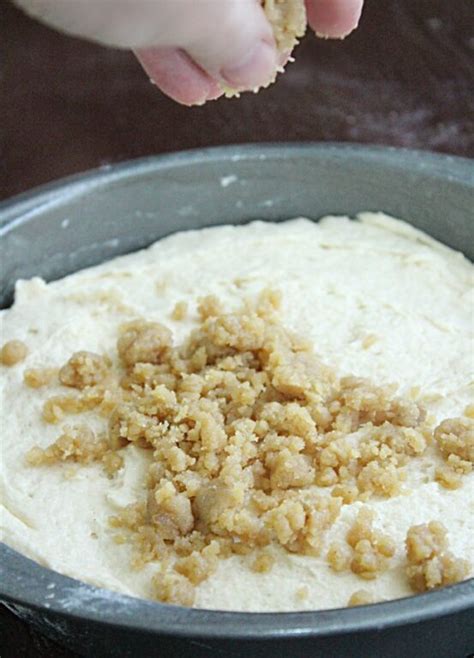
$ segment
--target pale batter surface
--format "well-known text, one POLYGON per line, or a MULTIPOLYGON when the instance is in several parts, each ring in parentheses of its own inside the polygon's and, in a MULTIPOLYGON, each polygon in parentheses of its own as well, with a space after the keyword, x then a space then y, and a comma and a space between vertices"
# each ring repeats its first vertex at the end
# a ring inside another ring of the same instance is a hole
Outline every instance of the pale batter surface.
MULTIPOLYGON (((61 426, 42 421, 44 401, 65 391, 57 382, 34 390, 23 382, 27 369, 61 368, 75 352, 85 350, 116 359, 117 327, 138 317, 164 324, 179 344, 198 323, 197 302, 203 295, 214 295, 230 309, 239 308, 244 300, 256 298, 264 288, 282 292, 280 315, 285 327, 310 340, 317 355, 340 375, 367 377, 378 386, 397 382, 400 395, 419 400, 435 424, 447 418, 460 417, 473 400, 472 353, 473 267, 467 260, 404 223, 379 214, 362 213, 357 221, 329 216, 317 224, 301 218, 276 225, 258 222, 242 227, 227 226, 173 235, 148 249, 78 273, 48 285, 39 279, 18 282, 14 307, 2 313, 2 341, 18 340, 28 348, 15 365, 1 367, 2 424, 1 513, 3 541, 48 567, 90 583, 137 596, 152 597, 151 581, 159 566, 154 561, 135 571, 130 565, 132 549, 129 543, 117 544, 108 520, 144 495, 144 482, 151 453, 131 444, 120 451, 124 464, 111 479, 100 465, 56 464, 32 468, 24 457, 33 446, 47 447, 57 439, 61 426)), ((372 496, 367 500, 345 504, 326 534, 320 556, 298 555, 275 546, 273 567, 263 574, 250 568, 250 556, 235 555, 219 561, 217 570, 196 587, 196 607, 257 611, 315 609, 345 606, 353 593, 363 588, 375 601, 412 594, 406 575, 405 540, 409 527, 435 520, 444 523, 452 554, 469 558, 474 537, 474 475, 464 474, 461 487, 449 490, 434 479, 435 468, 445 465, 441 454, 432 446, 408 463, 400 493, 391 497, 372 496), (375 512, 374 528, 392 539, 395 547, 389 567, 372 580, 363 580, 349 568, 336 573, 326 558, 331 546, 343 543, 362 506, 375 512)), ((105 429, 108 421, 92 411, 80 415, 95 432, 105 429)), ((330 495, 326 487, 321 487, 322 495, 330 495)))

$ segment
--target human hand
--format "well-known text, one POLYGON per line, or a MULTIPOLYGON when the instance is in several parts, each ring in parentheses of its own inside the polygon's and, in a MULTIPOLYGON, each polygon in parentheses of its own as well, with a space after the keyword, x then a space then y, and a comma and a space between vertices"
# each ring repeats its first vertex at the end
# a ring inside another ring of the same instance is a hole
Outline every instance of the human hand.
MULTIPOLYGON (((278 67, 285 62, 290 52, 278 50, 273 30, 259 1, 255 0, 15 0, 29 14, 58 29, 111 46, 132 49, 151 79, 165 93, 179 102, 187 105, 200 104, 221 96, 223 86, 239 90, 255 89, 272 81, 278 67)), ((283 5, 301 3, 301 12, 305 1, 309 24, 320 37, 343 38, 357 26, 364 0, 283 0, 283 5)))

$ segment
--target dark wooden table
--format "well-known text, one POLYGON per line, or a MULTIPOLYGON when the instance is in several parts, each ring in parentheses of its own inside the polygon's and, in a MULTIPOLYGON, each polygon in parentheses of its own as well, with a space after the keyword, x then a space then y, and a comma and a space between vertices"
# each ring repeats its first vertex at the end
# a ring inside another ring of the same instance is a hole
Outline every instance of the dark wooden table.
MULTIPOLYGON (((238 100, 219 100, 204 107, 188 109, 174 104, 152 86, 130 53, 106 49, 57 34, 23 16, 7 2, 0 5, 0 198, 5 198, 51 180, 97 166, 140 156, 209 145, 252 141, 331 140, 385 144, 474 156, 474 7, 471 0, 368 0, 360 29, 344 42, 317 41, 309 35, 295 53, 297 60, 274 86, 256 95, 247 94, 238 100)), ((41 637, 1 607, 1 658, 72 657, 71 653, 41 637)))
POLYGON ((0 64, 2 71, 0 98, 0 124, 1 144, 0 197, 7 197, 50 180, 103 164, 156 153, 224 143, 277 140, 338 140, 387 144, 474 156, 474 8, 471 0, 368 0, 360 29, 343 43, 317 40, 308 35, 296 52, 297 61, 270 89, 231 100, 223 99, 200 108, 187 109, 171 102, 152 86, 131 54, 100 47, 60 35, 24 17, 4 0, 0 5, 0 64))

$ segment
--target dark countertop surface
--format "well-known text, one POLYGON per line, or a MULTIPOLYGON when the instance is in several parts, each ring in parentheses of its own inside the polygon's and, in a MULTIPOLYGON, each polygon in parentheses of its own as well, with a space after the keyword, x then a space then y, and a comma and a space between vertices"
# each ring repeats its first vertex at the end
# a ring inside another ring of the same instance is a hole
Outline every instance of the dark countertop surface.
MULTIPOLYGON (((178 106, 154 88, 130 53, 107 49, 58 34, 24 17, 8 3, 0 3, 0 198, 4 199, 42 183, 94 167, 141 156, 203 146, 254 141, 329 140, 387 144, 474 157, 474 7, 471 0, 368 0, 360 29, 344 42, 320 41, 308 35, 296 52, 296 60, 270 89, 233 100, 222 99, 197 109, 178 106)), ((4 658, 71 658, 75 655, 42 637, 0 605, 0 655, 4 658)))
POLYGON ((296 52, 296 60, 271 88, 233 100, 223 99, 192 109, 178 106, 153 87, 130 52, 107 49, 56 33, 23 16, 7 2, 0 4, 0 90, 1 141, 0 198, 5 198, 42 183, 107 163, 145 155, 209 145, 254 141, 313 140, 336 140, 387 144, 474 156, 474 11, 472 0, 368 0, 359 30, 343 42, 317 40, 308 34, 296 52))

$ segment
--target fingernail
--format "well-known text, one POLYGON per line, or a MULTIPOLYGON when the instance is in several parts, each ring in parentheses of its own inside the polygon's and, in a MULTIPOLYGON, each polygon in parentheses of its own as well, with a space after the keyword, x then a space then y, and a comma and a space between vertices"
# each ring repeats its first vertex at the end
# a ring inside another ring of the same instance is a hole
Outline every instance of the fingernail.
POLYGON ((316 36, 321 39, 343 40, 344 39, 354 32, 358 25, 356 21, 355 24, 351 24, 346 26, 339 25, 330 27, 332 29, 327 29, 322 32, 315 30, 316 36))
POLYGON ((210 101, 217 100, 223 96, 224 94, 224 93, 221 89, 219 92, 215 92, 207 97, 207 101, 210 101))
POLYGON ((222 78, 232 87, 240 89, 252 89, 266 84, 273 79, 278 63, 275 47, 263 41, 259 41, 255 46, 238 66, 224 69, 221 73, 222 78))
POLYGON ((216 83, 215 87, 211 88, 207 95, 207 101, 216 100, 221 97, 224 93, 222 89, 216 83))

